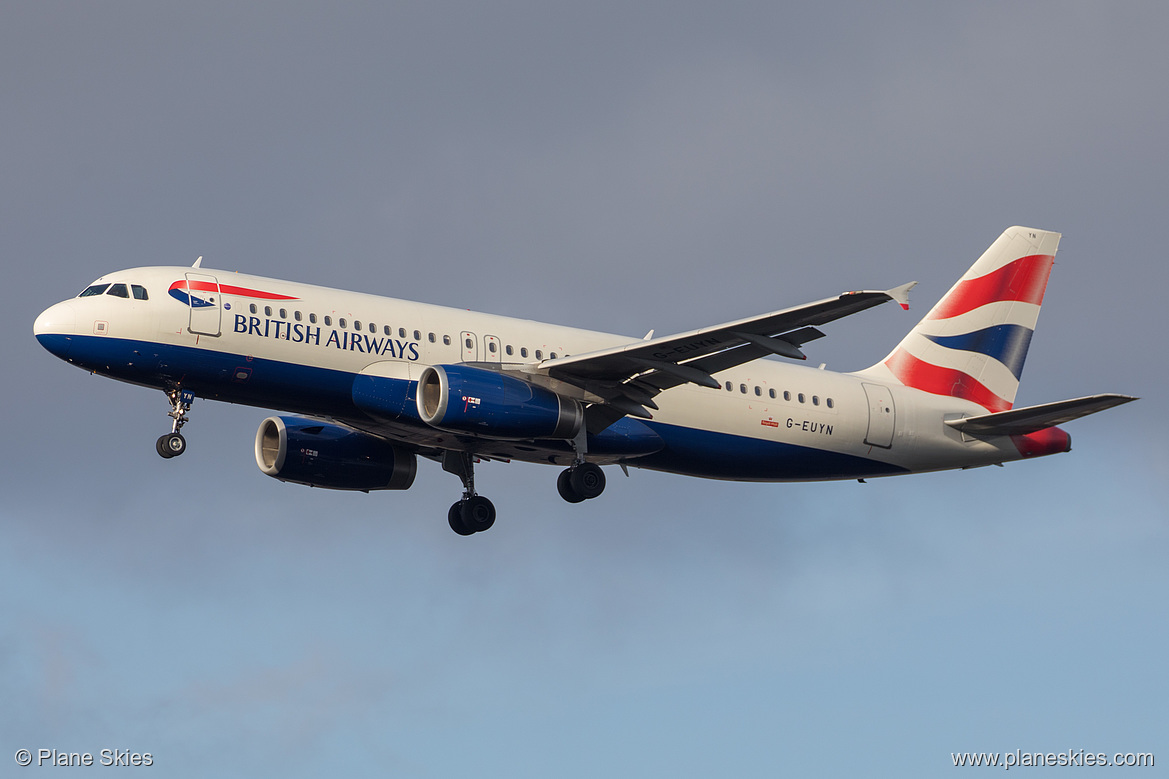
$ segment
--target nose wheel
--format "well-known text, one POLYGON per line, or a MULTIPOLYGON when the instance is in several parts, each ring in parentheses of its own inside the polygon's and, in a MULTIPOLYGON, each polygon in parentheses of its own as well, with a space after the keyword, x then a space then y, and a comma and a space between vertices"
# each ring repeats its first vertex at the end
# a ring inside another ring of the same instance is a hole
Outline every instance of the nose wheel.
POLYGON ((181 434, 174 432, 159 437, 156 442, 156 449, 159 455, 167 459, 181 455, 186 451, 186 440, 181 434))
POLYGON ((156 442, 156 450, 163 458, 168 459, 181 455, 186 451, 187 446, 186 441, 179 431, 190 420, 186 415, 190 410, 194 400, 194 394, 188 390, 171 389, 166 392, 172 410, 167 414, 172 418, 172 431, 159 437, 156 442))

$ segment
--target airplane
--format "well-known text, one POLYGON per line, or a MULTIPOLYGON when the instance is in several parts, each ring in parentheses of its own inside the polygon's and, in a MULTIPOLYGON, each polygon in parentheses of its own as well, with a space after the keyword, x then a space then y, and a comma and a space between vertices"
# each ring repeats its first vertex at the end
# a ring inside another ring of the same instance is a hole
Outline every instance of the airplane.
POLYGON ((1061 234, 1018 226, 1007 229, 884 359, 861 371, 841 373, 790 363, 807 358, 803 346, 825 335, 820 326, 891 300, 907 309, 910 283, 884 291, 852 291, 807 304, 669 336, 636 338, 200 267, 140 267, 103 275, 75 297, 51 306, 34 320, 34 335, 48 352, 86 371, 166 392, 172 429, 157 440, 155 449, 164 459, 179 456, 188 448, 181 431, 196 397, 272 409, 293 415, 264 418, 254 439, 259 470, 282 481, 336 490, 403 490, 412 486, 419 457, 435 461, 462 481, 463 495, 447 511, 450 528, 464 536, 492 528, 497 510, 475 487, 476 462, 517 460, 558 466, 557 491, 570 504, 598 498, 606 486, 604 466, 634 467, 721 480, 778 482, 857 479, 992 465, 1070 451, 1070 436, 1057 425, 1137 399, 1109 393, 1014 409, 1019 382, 1061 234))

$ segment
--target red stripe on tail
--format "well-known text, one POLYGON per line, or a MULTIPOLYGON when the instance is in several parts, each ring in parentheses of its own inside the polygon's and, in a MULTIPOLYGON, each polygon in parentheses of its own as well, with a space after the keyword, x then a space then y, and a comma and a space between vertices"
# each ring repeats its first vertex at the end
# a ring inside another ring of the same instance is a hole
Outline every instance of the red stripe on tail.
POLYGON ((992 412, 1009 410, 1013 404, 998 396, 974 378, 959 370, 938 366, 922 361, 900 347, 885 361, 886 365, 903 384, 929 393, 960 398, 972 401, 992 412))
POLYGON ((943 319, 957 316, 993 302, 1005 300, 1041 304, 1054 260, 1053 255, 1030 255, 1018 259, 996 270, 981 277, 960 281, 950 293, 928 314, 927 319, 943 319))

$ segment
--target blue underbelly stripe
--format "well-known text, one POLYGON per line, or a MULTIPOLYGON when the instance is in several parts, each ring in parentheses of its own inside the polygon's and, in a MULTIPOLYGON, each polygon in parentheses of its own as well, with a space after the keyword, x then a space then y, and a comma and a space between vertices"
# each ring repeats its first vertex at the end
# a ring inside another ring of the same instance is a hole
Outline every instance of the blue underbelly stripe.
POLYGON ((907 469, 867 458, 792 444, 649 421, 645 423, 665 441, 663 451, 637 460, 637 466, 708 478, 748 481, 773 481, 852 478, 908 473, 907 469))
MULTIPOLYGON (((74 364, 120 380, 161 389, 179 382, 199 397, 302 414, 358 420, 366 417, 353 401, 356 373, 187 347, 98 336, 43 336, 38 336, 46 348, 74 364)), ((709 478, 749 481, 772 481, 850 478, 907 473, 906 469, 866 458, 809 447, 651 421, 632 420, 627 426, 620 423, 594 440, 620 455, 624 446, 630 453, 658 448, 657 452, 628 460, 634 466, 709 478)), ((399 421, 427 432, 433 431, 409 412, 399 421)))

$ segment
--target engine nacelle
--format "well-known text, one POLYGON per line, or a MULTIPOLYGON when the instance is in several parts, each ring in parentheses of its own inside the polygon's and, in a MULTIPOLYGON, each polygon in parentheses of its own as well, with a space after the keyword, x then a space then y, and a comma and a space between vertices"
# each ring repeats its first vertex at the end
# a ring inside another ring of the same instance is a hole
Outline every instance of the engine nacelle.
POLYGON ((580 403, 538 386, 499 372, 461 365, 436 365, 427 367, 420 377, 416 397, 419 415, 426 423, 443 430, 460 433, 469 433, 497 439, 570 439, 575 437, 584 423, 584 414, 580 403))
POLYGON ((257 464, 264 473, 282 481, 329 489, 362 491, 379 490, 403 490, 410 487, 415 478, 417 461, 416 455, 375 436, 338 426, 296 417, 269 417, 260 424, 255 440, 255 453, 257 464))

